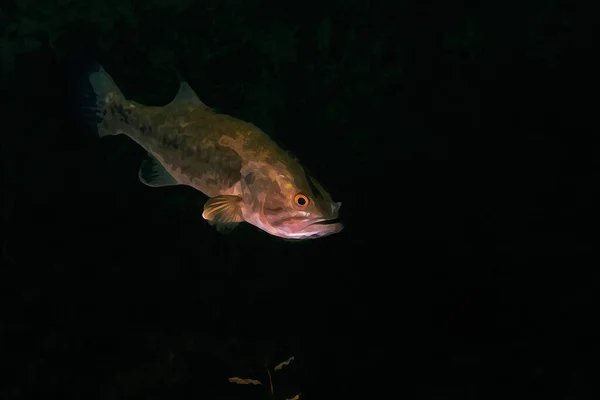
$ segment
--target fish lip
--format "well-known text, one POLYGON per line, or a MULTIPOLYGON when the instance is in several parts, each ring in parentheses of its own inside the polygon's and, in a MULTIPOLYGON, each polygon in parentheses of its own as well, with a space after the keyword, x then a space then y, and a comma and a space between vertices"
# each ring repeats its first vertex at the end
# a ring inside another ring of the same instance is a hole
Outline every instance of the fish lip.
POLYGON ((318 227, 320 231, 316 231, 311 237, 322 237, 331 235, 337 233, 341 232, 344 228, 343 224, 340 223, 338 217, 333 218, 322 218, 315 221, 311 223, 304 228, 306 230, 310 230, 310 227, 318 227))
POLYGON ((284 237, 295 240, 319 238, 338 233, 344 229, 344 226, 338 222, 340 218, 336 217, 334 218, 319 218, 306 223, 292 234, 285 234, 284 237))
POLYGON ((328 218, 330 219, 322 218, 317 220, 309 224, 308 226, 316 225, 320 225, 324 226, 329 225, 339 224, 340 220, 339 217, 336 217, 332 218, 328 218))

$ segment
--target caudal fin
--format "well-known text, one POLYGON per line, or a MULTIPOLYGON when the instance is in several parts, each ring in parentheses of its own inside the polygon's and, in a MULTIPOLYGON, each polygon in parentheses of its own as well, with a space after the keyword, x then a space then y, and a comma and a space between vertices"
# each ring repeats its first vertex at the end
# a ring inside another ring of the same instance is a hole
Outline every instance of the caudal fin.
POLYGON ((107 72, 98 64, 94 64, 94 66, 88 70, 87 76, 80 89, 80 94, 79 105, 85 119, 97 132, 100 137, 118 133, 110 131, 106 123, 105 118, 109 104, 113 102, 119 102, 124 100, 123 94, 107 72))

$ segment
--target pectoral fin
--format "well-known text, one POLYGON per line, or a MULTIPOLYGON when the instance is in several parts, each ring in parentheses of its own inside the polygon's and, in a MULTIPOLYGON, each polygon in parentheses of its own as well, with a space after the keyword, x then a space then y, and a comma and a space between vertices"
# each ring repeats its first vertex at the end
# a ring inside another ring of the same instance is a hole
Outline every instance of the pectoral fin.
POLYGON ((179 184, 160 163, 156 158, 149 156, 149 158, 143 161, 138 172, 138 176, 140 181, 150 187, 157 187, 177 185, 179 184))
POLYGON ((241 197, 229 195, 222 195, 211 198, 204 204, 204 210, 202 216, 208 221, 210 225, 216 225, 218 231, 222 233, 229 233, 238 223, 243 222, 241 210, 241 197))

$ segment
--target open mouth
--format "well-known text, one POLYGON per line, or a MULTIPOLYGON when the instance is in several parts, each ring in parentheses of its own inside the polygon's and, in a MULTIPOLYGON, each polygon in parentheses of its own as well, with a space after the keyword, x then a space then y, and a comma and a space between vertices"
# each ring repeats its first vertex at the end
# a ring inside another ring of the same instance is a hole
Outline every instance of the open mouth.
POLYGON ((310 224, 311 225, 330 225, 340 223, 339 218, 333 218, 335 219, 323 220, 318 220, 310 224))
POLYGON ((315 223, 315 224, 322 225, 327 225, 339 223, 339 218, 335 218, 333 219, 320 221, 315 223))

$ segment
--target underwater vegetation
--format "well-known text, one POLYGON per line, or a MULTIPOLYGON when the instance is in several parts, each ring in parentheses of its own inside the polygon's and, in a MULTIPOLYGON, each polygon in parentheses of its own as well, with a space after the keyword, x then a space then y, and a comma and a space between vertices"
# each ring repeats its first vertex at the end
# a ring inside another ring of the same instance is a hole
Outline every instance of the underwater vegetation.
MULTIPOLYGON (((228 382, 244 385, 264 385, 260 380, 250 378, 230 377, 228 382)), ((270 399, 275 399, 275 392, 270 368, 268 365, 264 365, 268 376, 268 380, 267 391, 270 399)), ((292 360, 293 362, 294 358, 293 356, 288 359, 276 365, 272 368, 273 372, 281 371, 284 367, 289 365, 292 360)), ((292 397, 288 397, 282 398, 285 400, 296 400, 300 399, 301 392, 292 397)))

